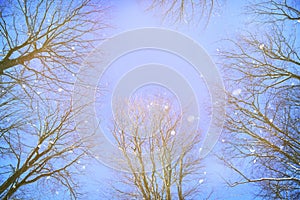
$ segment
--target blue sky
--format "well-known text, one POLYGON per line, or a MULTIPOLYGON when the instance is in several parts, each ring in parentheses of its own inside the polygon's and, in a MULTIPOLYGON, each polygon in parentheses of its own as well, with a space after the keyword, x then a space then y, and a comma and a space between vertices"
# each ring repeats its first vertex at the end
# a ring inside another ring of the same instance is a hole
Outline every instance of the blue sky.
MULTIPOLYGON (((220 48, 220 39, 235 37, 244 26, 247 19, 241 15, 242 8, 244 1, 227 1, 221 5, 216 13, 212 16, 208 25, 205 29, 202 24, 197 25, 184 23, 170 23, 161 19, 158 11, 154 10, 146 11, 147 4, 137 0, 129 0, 125 1, 110 1, 113 11, 111 15, 111 21, 113 28, 105 34, 109 37, 132 29, 148 27, 160 27, 175 30, 188 36, 199 43, 207 52, 216 64, 218 61, 216 55, 220 48)), ((111 93, 120 78, 134 67, 153 60, 156 62, 171 65, 180 73, 187 77, 199 100, 208 101, 205 97, 208 93, 204 82, 199 81, 199 77, 195 77, 195 73, 181 62, 178 60, 170 62, 170 55, 164 55, 158 56, 163 52, 156 52, 146 51, 129 55, 120 59, 110 66, 98 84, 106 87, 106 92, 101 97, 99 101, 100 110, 97 116, 104 119, 107 118, 107 113, 112 114, 109 107, 105 106, 110 100, 111 93), (125 64, 129 67, 118 70, 119 63, 125 64), (136 57, 140 59, 133 59, 136 57)), ((205 159, 205 167, 202 173, 203 185, 204 194, 208 194, 213 191, 212 199, 253 199, 251 192, 255 190, 251 185, 244 185, 233 188, 228 188, 222 178, 234 177, 234 173, 227 169, 217 160, 210 156, 205 159)), ((104 188, 109 189, 108 182, 117 178, 117 173, 101 164, 91 167, 87 166, 86 170, 91 176, 91 181, 87 183, 89 190, 95 190, 95 195, 104 188), (95 184, 96 181, 100 184, 95 184)), ((200 114, 205 117, 207 115, 204 108, 200 114)), ((103 124, 109 124, 109 119, 106 119, 103 124)), ((203 126, 202 129, 207 131, 207 127, 203 126)), ((107 130, 106 134, 109 134, 108 127, 107 130)), ((221 145, 220 141, 217 145, 221 145)))
MULTIPOLYGON (((235 38, 246 25, 248 18, 241 14, 245 1, 231 0, 233 1, 220 2, 221 4, 211 18, 206 29, 202 24, 172 23, 166 21, 162 21, 161 14, 157 9, 146 11, 148 4, 139 0, 114 0, 107 3, 111 8, 109 23, 113 27, 105 32, 104 37, 111 37, 120 33, 134 29, 149 27, 159 27, 177 31, 188 36, 199 43, 212 59, 220 67, 220 63, 216 55, 220 49, 222 44, 221 40, 225 38, 235 38)), ((172 67, 177 73, 187 80, 194 92, 198 102, 199 113, 195 120, 201 120, 201 124, 200 128, 204 133, 208 128, 210 117, 207 109, 209 98, 209 92, 202 77, 186 62, 175 56, 162 51, 144 50, 125 55, 114 62, 104 74, 99 82, 100 87, 104 86, 106 91, 96 96, 97 108, 97 118, 102 119, 103 131, 109 139, 109 130, 112 117, 112 108, 108 106, 111 102, 112 94, 116 86, 122 77, 136 67, 146 63, 153 62, 172 67), (120 69, 121 65, 127 66, 120 69)), ((251 192, 256 190, 252 184, 244 185, 233 188, 228 188, 222 178, 231 178, 235 176, 233 172, 226 168, 217 160, 210 155, 204 160, 205 166, 200 173, 199 180, 203 186, 204 197, 213 191, 212 199, 253 199, 251 192)), ((90 195, 88 199, 99 199, 99 195, 102 195, 111 191, 109 183, 118 179, 118 173, 100 162, 95 162, 87 165, 83 165, 81 169, 83 174, 80 178, 86 186, 85 188, 90 195)), ((173 92, 162 87, 162 91, 171 93, 168 96, 175 96, 173 92)), ((222 143, 220 140, 215 149, 218 150, 222 143)), ((153 85, 153 92, 157 92, 157 85, 153 85)), ((61 199, 61 193, 57 193, 56 199, 61 199)), ((149 93, 149 90, 143 91, 149 93)))

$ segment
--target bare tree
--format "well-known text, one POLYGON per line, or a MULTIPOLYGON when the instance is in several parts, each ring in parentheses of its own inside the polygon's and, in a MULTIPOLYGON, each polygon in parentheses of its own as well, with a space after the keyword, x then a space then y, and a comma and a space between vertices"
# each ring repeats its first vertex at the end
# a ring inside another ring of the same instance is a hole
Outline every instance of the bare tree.
POLYGON ((28 106, 27 101, 23 102, 13 96, 3 90, 1 97, 2 101, 1 108, 1 122, 1 139, 0 154, 1 158, 0 191, 0 195, 1 199, 20 198, 42 198, 38 195, 46 194, 51 196, 59 192, 68 192, 71 199, 78 197, 79 193, 79 186, 75 175, 80 172, 81 165, 77 163, 86 153, 88 138, 82 138, 76 133, 72 118, 74 114, 66 103, 61 105, 56 105, 50 101, 45 102, 37 101, 28 106), (35 189, 34 194, 31 188, 40 187, 35 189), (44 102, 48 105, 43 105, 44 102))
POLYGON ((214 0, 200 0, 196 1, 190 0, 187 1, 181 0, 170 1, 166 0, 158 1, 160 0, 153 0, 151 3, 150 7, 147 9, 161 9, 163 14, 163 19, 171 19, 172 22, 180 22, 189 23, 193 22, 193 21, 197 23, 202 20, 204 20, 205 24, 206 27, 213 13, 213 10, 217 7, 218 1, 214 0))
POLYGON ((261 189, 257 195, 267 199, 300 199, 300 159, 299 114, 300 98, 299 94, 300 80, 299 68, 300 64, 299 49, 299 37, 297 38, 298 25, 294 23, 295 19, 299 19, 299 5, 295 6, 297 1, 277 1, 273 0, 255 4, 252 8, 256 18, 260 23, 264 21, 268 27, 258 32, 245 34, 236 41, 231 40, 232 50, 223 52, 225 67, 225 73, 230 76, 227 80, 228 86, 228 99, 229 103, 224 142, 226 139, 225 157, 219 156, 226 164, 240 175, 241 179, 228 182, 232 186, 248 183, 256 183, 261 189))
POLYGON ((29 80, 37 80, 44 79, 48 81, 50 85, 56 84, 54 80, 66 83, 70 80, 66 79, 67 74, 74 75, 85 54, 89 52, 95 43, 100 40, 101 36, 99 31, 106 27, 103 20, 104 18, 105 5, 99 1, 85 0, 81 1, 49 0, 38 1, 16 0, 9 0, 7 1, 2 1, 0 5, 0 42, 1 46, 0 61, 0 75, 9 77, 16 80, 20 83, 27 84, 29 80))
POLYGON ((175 107, 170 101, 161 97, 156 99, 148 98, 138 98, 133 101, 122 104, 118 108, 115 117, 115 125, 112 132, 118 147, 122 153, 123 157, 122 161, 119 161, 124 168, 125 173, 120 172, 120 181, 113 184, 119 199, 189 199, 199 195, 199 188, 202 182, 200 180, 201 160, 198 155, 199 151, 200 134, 196 130, 192 130, 185 124, 181 122, 181 115, 176 111, 175 107))
POLYGON ((44 199, 55 195, 60 195, 74 199, 81 195, 80 185, 77 179, 84 166, 80 164, 87 155, 87 151, 89 136, 81 138, 76 131, 76 125, 73 120, 74 115, 79 111, 72 108, 68 91, 72 85, 73 79, 84 56, 102 36, 100 30, 107 26, 103 23, 103 14, 107 7, 99 1, 85 0, 81 1, 47 0, 38 1, 16 0, 9 0, 0 2, 0 90, 0 132, 0 199, 18 199, 22 198, 29 199, 44 199))
POLYGON ((254 16, 259 22, 266 23, 275 23, 282 22, 295 21, 300 20, 299 3, 297 0, 286 0, 282 1, 274 0, 263 0, 261 1, 255 1, 250 4, 246 9, 247 13, 254 16))

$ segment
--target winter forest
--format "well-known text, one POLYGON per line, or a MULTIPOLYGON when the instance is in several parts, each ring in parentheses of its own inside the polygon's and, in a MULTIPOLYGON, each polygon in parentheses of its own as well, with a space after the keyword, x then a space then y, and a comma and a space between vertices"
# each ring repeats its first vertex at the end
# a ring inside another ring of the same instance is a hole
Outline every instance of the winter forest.
POLYGON ((77 199, 164 200, 241 199, 245 200, 260 199, 300 199, 300 0, 255 0, 249 1, 227 0, 11 0, 0 0, 0 199, 8 200, 31 199, 77 199))

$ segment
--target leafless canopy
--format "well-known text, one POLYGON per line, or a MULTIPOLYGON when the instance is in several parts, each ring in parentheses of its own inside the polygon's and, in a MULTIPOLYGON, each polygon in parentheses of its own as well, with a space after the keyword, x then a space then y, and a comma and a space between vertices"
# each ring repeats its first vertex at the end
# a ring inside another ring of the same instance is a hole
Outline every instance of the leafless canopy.
POLYGON ((199 195, 199 175, 201 167, 199 157, 197 157, 199 148, 200 136, 195 130, 189 130, 187 126, 180 123, 182 116, 175 112, 170 101, 161 98, 159 99, 140 99, 127 103, 120 107, 116 116, 116 121, 113 131, 113 135, 120 150, 125 158, 121 162, 128 173, 122 173, 120 183, 112 184, 121 199, 187 199, 199 195))
POLYGON ((88 0, 79 1, 51 0, 32 1, 22 0, 9 0, 0 2, 0 91, 0 155, 1 159, 0 166, 0 199, 45 199, 54 195, 60 195, 72 199, 76 198, 81 194, 77 178, 82 169, 79 163, 86 154, 88 136, 81 139, 76 132, 76 127, 72 117, 79 111, 72 109, 69 95, 66 91, 72 82, 70 78, 76 71, 83 57, 100 38, 99 32, 104 26, 102 18, 105 9, 100 2, 95 2, 88 0))
POLYGON ((254 16, 260 19, 265 18, 262 20, 258 21, 262 22, 272 23, 280 21, 282 22, 295 21, 300 20, 299 3, 297 0, 285 0, 281 1, 275 0, 264 0, 262 1, 256 1, 251 3, 247 8, 247 13, 250 14, 254 14, 254 16))
POLYGON ((55 80, 66 81, 61 78, 63 74, 70 73, 75 73, 79 64, 80 64, 85 53, 89 52, 95 41, 100 39, 100 35, 97 35, 98 31, 104 28, 103 15, 105 8, 101 6, 101 2, 93 2, 90 0, 79 1, 73 0, 68 1, 62 0, 45 0, 39 1, 17 0, 9 0, 7 1, 2 1, 0 5, 0 42, 1 46, 0 59, 0 75, 8 76, 21 82, 25 82, 24 78, 38 79, 45 78, 51 81, 55 80))
POLYGON ((27 97, 26 94, 16 97, 12 96, 10 92, 4 90, 1 94, 1 133, 0 138, 1 144, 0 149, 1 163, 0 167, 1 171, 0 178, 1 182, 0 187, 0 195, 1 199, 18 198, 40 198, 54 195, 59 192, 64 193, 64 195, 70 195, 70 198, 76 198, 80 194, 77 190, 79 185, 76 182, 76 178, 75 174, 80 173, 78 163, 79 159, 85 155, 86 143, 87 138, 82 140, 76 133, 72 118, 73 114, 67 105, 55 105, 52 101, 42 102, 38 101, 33 104, 29 104, 26 100, 22 102, 19 98, 23 96, 27 97), (60 185, 60 189, 56 188, 60 185), (29 188, 35 188, 34 190, 29 188))
POLYGON ((297 1, 278 1, 274 0, 256 4, 252 10, 256 17, 260 16, 259 20, 266 19, 265 23, 271 22, 276 24, 267 24, 271 29, 266 29, 261 32, 253 32, 245 34, 237 41, 230 41, 233 50, 223 52, 226 74, 231 76, 227 79, 228 87, 229 105, 226 127, 227 138, 226 153, 227 157, 220 157, 241 176, 242 180, 229 183, 233 185, 255 182, 261 189, 259 194, 265 199, 300 199, 300 154, 299 115, 300 97, 299 93, 300 81, 299 66, 300 68, 299 39, 297 33, 299 26, 286 21, 299 19, 299 5, 295 6, 297 1), (248 168, 244 169, 238 165, 241 158, 247 164, 252 173, 247 172, 248 168))
POLYGON ((191 0, 184 1, 186 0, 177 0, 173 1, 165 0, 153 0, 149 8, 150 9, 157 9, 162 12, 162 15, 164 19, 170 19, 171 22, 180 22, 189 23, 194 22, 199 23, 202 19, 205 23, 205 27, 207 25, 213 13, 213 10, 218 2, 215 0, 199 0, 195 1, 191 0))

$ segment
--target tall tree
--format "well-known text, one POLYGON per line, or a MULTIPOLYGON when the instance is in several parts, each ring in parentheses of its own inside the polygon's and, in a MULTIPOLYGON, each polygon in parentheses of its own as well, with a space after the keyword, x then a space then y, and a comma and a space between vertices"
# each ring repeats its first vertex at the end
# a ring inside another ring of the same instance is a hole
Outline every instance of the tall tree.
POLYGON ((226 164, 240 175, 241 179, 229 181, 231 186, 248 183, 255 183, 260 189, 257 195, 265 199, 300 199, 300 193, 300 138, 299 131, 300 123, 299 118, 300 98, 299 91, 300 75, 299 71, 300 63, 299 47, 300 5, 295 1, 285 1, 270 0, 266 1, 260 1, 250 5, 247 9, 248 13, 254 14, 256 23, 265 25, 256 32, 252 31, 243 35, 237 40, 230 40, 231 50, 221 52, 224 60, 228 86, 228 98, 229 106, 224 140, 226 140, 225 156, 219 156, 226 164))
POLYGON ((171 101, 163 98, 141 98, 122 104, 121 103, 115 116, 115 125, 112 132, 118 147, 122 153, 123 157, 122 161, 119 161, 123 167, 125 172, 120 174, 120 181, 113 184, 118 198, 123 199, 185 199, 193 198, 199 194, 199 189, 202 182, 200 174, 201 164, 201 160, 199 156, 199 150, 200 134, 195 130, 190 130, 184 122, 181 123, 181 115, 177 112, 171 101))
POLYGON ((81 195, 77 176, 85 166, 79 163, 86 156, 89 136, 82 138, 76 133, 76 125, 73 118, 78 110, 73 110, 69 93, 74 77, 84 57, 101 38, 101 30, 106 27, 104 23, 105 4, 100 1, 85 0, 81 1, 47 0, 38 1, 16 0, 7 0, 0 3, 0 85, 0 132, 0 155, 1 159, 0 166, 0 199, 11 199, 30 198, 37 199, 50 197, 54 195, 68 195, 72 199, 76 198, 81 195))

